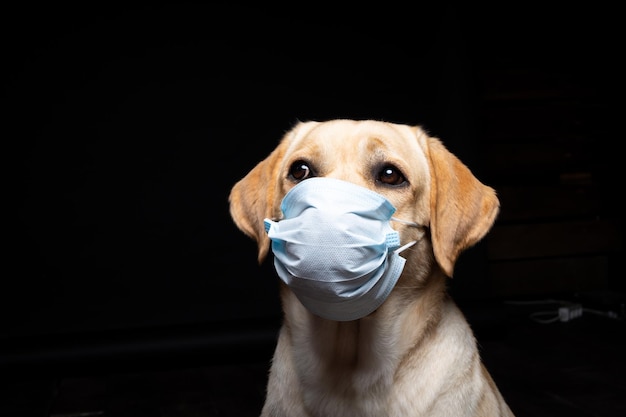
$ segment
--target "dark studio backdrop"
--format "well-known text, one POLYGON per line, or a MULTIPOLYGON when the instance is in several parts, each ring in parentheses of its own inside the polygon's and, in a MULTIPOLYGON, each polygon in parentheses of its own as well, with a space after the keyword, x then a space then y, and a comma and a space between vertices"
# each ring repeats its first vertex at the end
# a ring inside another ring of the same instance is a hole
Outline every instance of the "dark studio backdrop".
POLYGON ((464 254, 450 290, 464 301, 581 293, 611 294, 625 290, 615 262, 622 257, 620 214, 624 206, 612 190, 624 188, 618 177, 612 98, 617 96, 617 43, 610 11, 523 5, 496 8, 419 3, 409 8, 360 4, 354 7, 310 3, 295 7, 214 2, 152 2, 148 4, 84 2, 77 4, 46 3, 8 6, 3 14, 4 159, 7 167, 4 203, 11 210, 5 219, 5 264, 0 293, 2 299, 0 368, 5 371, 79 369, 167 357, 199 364, 240 349, 250 355, 269 356, 280 317, 276 280, 271 264, 256 265, 256 245, 235 228, 229 216, 227 199, 231 186, 266 156, 295 121, 335 118, 370 118, 420 125, 439 138, 483 180, 501 192, 504 209, 491 247, 487 240, 464 254), (547 264, 550 271, 569 271, 563 276, 542 277, 547 264), (544 252, 532 253, 533 238, 542 243, 544 252), (553 252, 564 240, 569 248, 553 252))

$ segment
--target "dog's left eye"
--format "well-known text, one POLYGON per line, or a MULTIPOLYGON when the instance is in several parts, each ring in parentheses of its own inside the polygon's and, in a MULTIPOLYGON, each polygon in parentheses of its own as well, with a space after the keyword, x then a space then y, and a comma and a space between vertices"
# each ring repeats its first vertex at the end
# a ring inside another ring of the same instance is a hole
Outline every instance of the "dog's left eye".
POLYGON ((297 160, 290 166, 289 173, 289 178, 293 180, 298 182, 306 179, 312 177, 316 176, 314 172, 310 166, 306 161, 301 160, 297 160))
POLYGON ((399 185, 405 183, 406 179, 402 172, 396 167, 392 165, 384 165, 379 171, 377 175, 377 181, 387 185, 399 185))

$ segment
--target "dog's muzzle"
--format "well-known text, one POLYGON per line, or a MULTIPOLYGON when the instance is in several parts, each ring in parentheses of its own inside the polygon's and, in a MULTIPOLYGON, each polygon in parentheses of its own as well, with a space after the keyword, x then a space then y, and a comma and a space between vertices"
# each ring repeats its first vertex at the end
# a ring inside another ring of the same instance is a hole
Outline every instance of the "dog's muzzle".
POLYGON ((401 274, 406 261, 399 253, 418 242, 414 241, 401 245, 399 233, 391 227, 391 221, 398 221, 413 227, 421 227, 416 223, 392 218, 396 209, 385 197, 371 190, 345 181, 329 178, 310 178, 293 187, 285 196, 281 204, 281 209, 284 217, 278 221, 265 219, 265 228, 271 241, 275 268, 281 280, 287 284, 306 308, 314 314, 327 319, 339 321, 349 321, 364 317, 380 307, 392 290, 401 274))

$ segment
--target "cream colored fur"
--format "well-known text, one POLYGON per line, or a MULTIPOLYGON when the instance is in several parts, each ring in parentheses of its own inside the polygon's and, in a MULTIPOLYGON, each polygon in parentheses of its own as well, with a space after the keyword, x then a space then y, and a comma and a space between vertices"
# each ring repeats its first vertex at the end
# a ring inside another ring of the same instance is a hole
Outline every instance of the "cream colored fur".
POLYGON ((474 336, 464 316, 446 293, 446 280, 453 275, 455 263, 461 252, 482 239, 492 226, 499 210, 499 202, 493 189, 481 183, 460 160, 447 150, 439 140, 430 136, 419 127, 374 121, 333 120, 325 122, 301 122, 286 134, 274 150, 233 187, 229 198, 231 214, 236 226, 258 243, 258 261, 263 261, 268 254, 270 243, 263 226, 263 218, 281 218, 280 203, 285 193, 298 182, 288 174, 294 161, 305 160, 317 176, 338 178, 372 189, 388 198, 397 209, 395 217, 427 226, 427 234, 417 228, 393 223, 403 242, 418 240, 417 244, 401 253, 408 261, 395 288, 381 307, 365 318, 348 322, 329 321, 310 314, 286 286, 281 284, 281 297, 284 317, 270 371, 266 399, 261 415, 265 417, 465 417, 514 416, 481 361, 474 336), (392 167, 403 175, 407 182, 391 187, 376 177, 383 167, 392 167))

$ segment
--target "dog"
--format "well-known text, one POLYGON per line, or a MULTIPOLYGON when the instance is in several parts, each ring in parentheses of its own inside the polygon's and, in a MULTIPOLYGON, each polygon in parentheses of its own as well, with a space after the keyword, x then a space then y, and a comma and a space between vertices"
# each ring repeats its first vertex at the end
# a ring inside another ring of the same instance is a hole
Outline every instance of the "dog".
POLYGON ((265 261, 273 243, 268 235, 266 219, 282 220, 281 202, 289 191, 315 178, 337 180, 370 190, 392 203, 395 209, 394 218, 406 220, 392 223, 402 242, 415 242, 401 253, 405 263, 400 276, 385 300, 364 317, 348 320, 328 319, 310 311, 288 284, 281 280, 280 292, 283 320, 269 371, 265 401, 261 413, 261 417, 375 417, 392 416, 513 417, 512 412, 481 360, 474 335, 463 314, 447 292, 447 280, 452 277, 459 254, 482 239, 492 227, 500 209, 499 200, 494 189, 480 182, 465 164, 446 148, 440 139, 430 136, 423 127, 373 120, 336 119, 324 121, 298 121, 283 137, 273 151, 232 186, 228 199, 231 217, 238 229, 257 242, 259 263, 265 261))

